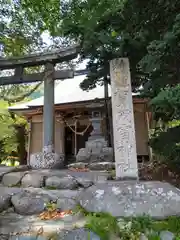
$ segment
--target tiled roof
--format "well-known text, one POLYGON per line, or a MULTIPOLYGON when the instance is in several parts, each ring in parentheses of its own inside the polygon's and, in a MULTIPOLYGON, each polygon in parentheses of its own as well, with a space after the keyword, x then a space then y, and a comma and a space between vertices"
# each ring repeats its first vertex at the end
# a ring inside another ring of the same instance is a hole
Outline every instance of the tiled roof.
MULTIPOLYGON (((104 98, 104 87, 102 86, 97 85, 97 87, 93 89, 88 91, 84 91, 79 87, 80 83, 84 80, 85 76, 78 76, 71 79, 66 79, 62 81, 59 80, 59 84, 56 85, 55 90, 55 104, 61 104, 77 102, 81 102, 86 101, 93 100, 97 98, 102 99, 104 98)), ((43 96, 41 97, 33 100, 22 104, 19 104, 9 107, 10 110, 24 110, 30 108, 28 107, 43 106, 44 97, 43 96)), ((109 96, 111 96, 111 88, 109 85, 109 96)))

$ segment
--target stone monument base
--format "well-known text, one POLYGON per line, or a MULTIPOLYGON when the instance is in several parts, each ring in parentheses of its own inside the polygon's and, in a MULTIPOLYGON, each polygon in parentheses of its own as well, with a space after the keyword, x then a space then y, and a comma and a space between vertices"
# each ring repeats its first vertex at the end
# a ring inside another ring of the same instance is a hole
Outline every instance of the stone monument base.
POLYGON ((107 147, 107 143, 103 138, 95 139, 94 140, 90 138, 86 143, 86 144, 85 148, 81 148, 78 153, 76 157, 76 162, 92 163, 97 162, 113 162, 113 148, 109 147, 107 147))
POLYGON ((29 164, 32 168, 37 169, 48 169, 63 168, 64 164, 64 160, 65 158, 64 154, 59 154, 51 152, 46 153, 40 152, 39 153, 35 153, 30 155, 30 164, 29 164))

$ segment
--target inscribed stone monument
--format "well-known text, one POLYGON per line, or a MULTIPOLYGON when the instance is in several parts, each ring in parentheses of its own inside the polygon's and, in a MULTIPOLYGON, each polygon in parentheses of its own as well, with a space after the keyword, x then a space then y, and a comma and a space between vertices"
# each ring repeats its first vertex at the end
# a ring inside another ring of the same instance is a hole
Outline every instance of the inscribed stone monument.
POLYGON ((138 179, 138 168, 137 161, 136 144, 135 135, 134 118, 133 109, 132 94, 130 72, 129 65, 129 61, 125 57, 120 59, 115 59, 111 61, 110 66, 111 83, 112 93, 112 107, 113 123, 114 145, 115 156, 116 174, 116 178, 133 178, 138 179))

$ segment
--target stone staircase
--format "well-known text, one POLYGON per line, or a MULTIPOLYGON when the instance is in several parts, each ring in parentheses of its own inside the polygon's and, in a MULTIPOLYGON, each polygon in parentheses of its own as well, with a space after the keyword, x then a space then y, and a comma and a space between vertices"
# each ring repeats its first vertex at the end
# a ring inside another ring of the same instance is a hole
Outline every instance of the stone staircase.
MULTIPOLYGON (((86 173, 80 172, 73 172, 66 170, 47 170, 43 169, 39 170, 32 170, 25 166, 16 168, 3 166, 5 167, 0 167, 0 181, 1 179, 0 188, 0 240, 32 240, 36 239, 41 240, 75 239, 75 237, 81 234, 83 238, 88 240, 85 236, 88 232, 82 227, 85 225, 86 221, 85 217, 79 213, 71 214, 55 220, 42 220, 39 216, 45 210, 48 203, 55 203, 57 209, 61 211, 70 210, 75 210, 79 204, 77 199, 81 191, 91 186, 98 181, 104 181, 108 178, 109 174, 104 172, 90 172, 86 173), (56 238, 49 238, 52 236, 56 236, 56 238)), ((91 238, 99 240, 99 238, 93 233, 89 233, 96 238, 91 238)))
POLYGON ((90 212, 107 212, 118 219, 123 217, 138 216, 145 214, 157 219, 162 219, 174 215, 180 216, 180 190, 167 183, 159 182, 118 181, 108 181, 110 174, 104 171, 75 172, 68 170, 55 170, 45 169, 33 170, 26 166, 19 167, 15 168, 11 167, 0 167, 0 240, 73 240, 77 239, 82 240, 100 240, 99 236, 92 232, 84 228, 86 222, 86 218, 81 211, 76 210, 80 208, 90 212), (41 214, 48 213, 48 205, 54 205, 56 213, 70 211, 62 217, 55 219, 43 219, 41 214))

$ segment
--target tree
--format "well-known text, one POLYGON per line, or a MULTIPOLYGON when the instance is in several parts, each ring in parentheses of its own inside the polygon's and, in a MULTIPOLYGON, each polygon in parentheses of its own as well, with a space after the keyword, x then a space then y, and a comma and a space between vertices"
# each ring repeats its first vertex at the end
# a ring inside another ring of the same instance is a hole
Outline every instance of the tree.
MULTIPOLYGON (((52 36, 66 36, 81 44, 81 57, 89 59, 87 66, 89 70, 89 74, 87 78, 81 86, 84 89, 93 88, 98 81, 101 85, 106 75, 109 82, 109 65, 108 61, 116 57, 128 57, 130 61, 133 87, 137 90, 139 86, 148 82, 148 86, 152 85, 151 82, 154 78, 154 71, 152 77, 152 69, 147 70, 147 66, 153 65, 153 69, 157 68, 159 63, 156 64, 157 56, 152 52, 161 50, 161 57, 164 57, 163 53, 168 50, 162 47, 162 43, 168 39, 172 42, 173 36, 178 29, 177 25, 178 17, 178 11, 180 4, 178 0, 172 2, 168 0, 162 1, 151 0, 147 2, 143 2, 139 0, 100 0, 102 1, 92 0, 87 1, 77 0, 61 1, 61 6, 57 0, 52 0, 46 3, 35 1, 31 7, 28 0, 24 0, 21 7, 28 12, 28 17, 33 25, 37 20, 44 26, 44 30, 48 30, 52 36), (49 9, 48 16, 46 11, 47 7, 49 9), (51 24, 54 19, 56 24, 51 24), (54 31, 54 25, 56 25, 56 31, 54 31), (158 49, 161 44, 162 50, 158 49), (155 45, 157 48, 155 51, 155 45)), ((172 52, 169 47, 167 56, 172 52)), ((163 79, 159 85, 164 86, 163 79)), ((175 52, 178 49, 173 48, 175 52)), ((164 77, 160 75, 161 79, 164 77)), ((161 89, 159 89, 155 94, 161 89)))
MULTIPOLYGON (((109 71, 109 60, 118 57, 128 57, 130 62, 133 90, 137 91, 140 86, 143 85, 143 95, 148 97, 154 99, 151 106, 156 115, 156 119, 165 119, 170 117, 167 113, 167 107, 171 106, 166 98, 161 98, 163 94, 169 95, 175 92, 178 95, 179 88, 175 88, 179 82, 180 30, 180 16, 178 12, 180 8, 180 2, 177 0, 172 1, 166 0, 151 0, 147 1, 135 0, 113 0, 90 0, 86 1, 78 0, 61 1, 61 6, 56 9, 51 5, 55 6, 60 1, 52 0, 43 5, 37 1, 34 1, 34 5, 30 6, 28 0, 24 0, 21 6, 24 11, 28 11, 28 18, 34 26, 36 19, 40 22, 44 30, 48 30, 52 36, 65 36, 81 44, 81 59, 85 58, 89 59, 87 66, 89 73, 87 77, 81 86, 84 90, 94 88, 96 83, 103 84, 104 80, 110 82, 109 71), (52 24, 54 16, 58 16, 55 21, 56 28, 52 24), (47 20, 47 13, 45 13, 47 5, 49 10, 49 17, 47 20), (163 101, 164 103, 164 108, 161 107, 163 101), (161 114, 158 112, 161 108, 161 114)), ((170 119, 176 118, 175 112, 172 112, 170 119)), ((178 109, 178 104, 176 100, 176 109, 178 109)))

